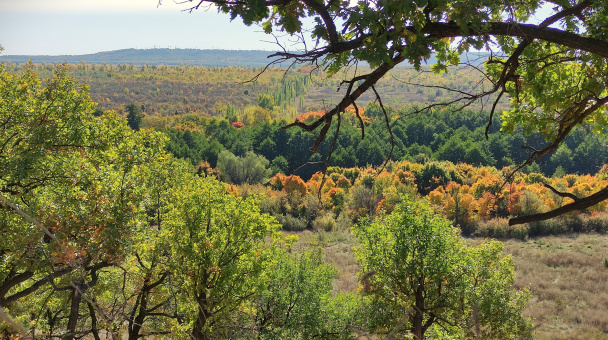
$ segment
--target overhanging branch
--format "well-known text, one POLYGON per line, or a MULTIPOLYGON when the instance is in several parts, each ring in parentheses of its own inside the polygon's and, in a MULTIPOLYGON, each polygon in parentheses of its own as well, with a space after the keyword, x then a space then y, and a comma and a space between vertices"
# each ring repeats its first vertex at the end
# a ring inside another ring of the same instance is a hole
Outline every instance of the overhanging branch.
POLYGON ((579 211, 588 208, 608 199, 608 186, 594 194, 585 198, 581 198, 571 203, 550 211, 543 213, 511 218, 509 221, 510 226, 521 224, 546 220, 555 217, 574 211, 579 211))

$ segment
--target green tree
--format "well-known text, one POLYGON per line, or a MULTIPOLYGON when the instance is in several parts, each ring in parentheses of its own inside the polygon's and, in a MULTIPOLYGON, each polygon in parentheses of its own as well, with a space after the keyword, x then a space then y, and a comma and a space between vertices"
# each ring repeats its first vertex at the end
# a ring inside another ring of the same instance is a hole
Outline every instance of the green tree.
MULTIPOLYGON (((488 86, 479 86, 479 92, 464 93, 457 87, 449 89, 464 95, 460 98, 443 103, 445 107, 457 103, 453 109, 458 110, 493 95, 510 97, 511 109, 503 114, 502 130, 509 133, 520 127, 528 134, 535 132, 541 133, 549 143, 532 153, 526 161, 526 166, 555 150, 575 126, 585 123, 594 131, 601 132, 608 124, 608 35, 605 28, 608 24, 608 7, 605 1, 591 0, 577 0, 553 3, 531 0, 513 2, 476 0, 436 1, 371 1, 318 3, 314 1, 299 2, 291 0, 278 3, 273 0, 247 0, 236 2, 217 0, 198 0, 190 9, 198 9, 203 2, 215 4, 232 18, 241 17, 246 25, 260 23, 267 34, 277 29, 297 36, 306 35, 318 43, 314 49, 303 48, 300 53, 280 52, 273 55, 277 60, 298 63, 321 62, 331 76, 361 61, 371 65, 371 72, 346 79, 342 99, 322 116, 309 124, 297 121, 289 125, 311 131, 319 128, 319 140, 324 139, 336 117, 370 90, 378 97, 374 85, 399 63, 409 63, 421 71, 422 64, 434 57, 436 62, 429 67, 436 73, 449 71, 449 65, 458 65, 464 52, 493 48, 486 61, 483 76, 488 86), (496 49, 505 56, 498 59, 496 49), (538 23, 529 23, 534 16, 538 23)), ((583 209, 608 198, 608 186, 597 193, 545 214, 510 219, 511 224, 547 219, 571 211, 583 209)), ((317 140, 312 148, 313 153, 320 144, 317 140)), ((439 104, 432 104, 425 109, 435 109, 439 104)), ((411 110, 421 113, 425 108, 411 110)), ((480 69, 473 64, 472 69, 480 69)))
POLYGON ((281 156, 278 156, 274 158, 270 164, 272 172, 273 173, 286 173, 287 170, 289 166, 288 162, 285 157, 281 156))
POLYGON ((253 195, 244 200, 226 192, 226 185, 210 177, 200 178, 194 177, 179 187, 177 199, 166 216, 162 233, 167 242, 165 249, 170 252, 170 266, 175 276, 179 278, 180 296, 185 312, 185 330, 195 339, 208 339, 212 337, 227 338, 237 324, 234 319, 254 294, 257 280, 270 259, 270 248, 265 241, 266 237, 272 236, 279 226, 272 217, 260 213, 257 199, 253 195))
POLYGON ((127 119, 129 127, 130 127, 134 130, 139 130, 141 123, 142 120, 145 116, 144 112, 143 112, 141 107, 133 103, 131 103, 124 108, 127 112, 127 119))
POLYGON ((88 296, 89 292, 97 283, 104 269, 121 261, 125 251, 132 243, 131 234, 144 218, 141 170, 162 154, 163 140, 157 132, 138 133, 128 128, 124 119, 109 112, 97 118, 93 115, 95 104, 89 99, 87 87, 81 87, 66 75, 67 67, 58 67, 53 77, 42 82, 28 68, 21 75, 9 74, 0 64, 0 117, 2 124, 0 135, 3 144, 0 171, 0 190, 2 202, 0 230, 4 238, 1 248, 2 268, 0 272, 0 306, 10 306, 11 310, 38 317, 42 306, 32 306, 27 298, 42 290, 49 301, 62 301, 59 308, 50 308, 49 328, 59 328, 65 338, 73 338, 82 321, 81 304, 95 307, 88 296))
POLYGON ((260 339, 310 339, 315 338, 328 339, 351 338, 351 330, 347 327, 352 324, 355 314, 359 312, 357 299, 351 294, 342 294, 336 297, 332 297, 332 281, 336 274, 335 269, 323 262, 320 250, 304 252, 292 252, 277 246, 273 250, 272 262, 267 265, 264 276, 260 278, 258 291, 254 300, 255 310, 255 325, 260 339))
POLYGON ((361 265, 361 277, 365 291, 371 301, 370 327, 378 333, 409 333, 416 339, 421 340, 430 336, 438 338, 474 336, 503 339, 528 335, 530 324, 521 314, 527 299, 526 293, 513 290, 513 266, 509 257, 503 257, 501 244, 497 242, 486 243, 474 248, 467 246, 459 236, 459 231, 451 226, 450 222, 435 214, 426 203, 404 199, 390 215, 363 224, 354 228, 359 244, 356 249, 357 258, 361 265))
POLYGON ((165 250, 168 242, 165 227, 165 217, 171 207, 179 198, 179 186, 189 181, 195 174, 192 166, 168 156, 159 158, 155 166, 146 168, 142 175, 145 180, 145 206, 147 221, 134 231, 133 236, 134 241, 120 266, 112 269, 106 280, 97 292, 97 296, 102 297, 106 306, 119 306, 118 311, 117 323, 126 324, 129 340, 136 340, 145 335, 156 335, 169 334, 178 326, 183 313, 175 286, 170 283, 178 278, 170 268, 171 253, 165 250))
POLYGON ((264 182, 269 178, 271 170, 268 167, 270 162, 265 158, 250 151, 247 152, 244 157, 237 156, 226 150, 219 153, 217 165, 220 171, 223 180, 239 185, 240 184, 255 184, 264 182))
POLYGON ((274 99, 272 95, 270 94, 267 93, 263 94, 259 94, 258 97, 258 106, 259 106, 264 109, 268 110, 272 110, 274 105, 274 99))

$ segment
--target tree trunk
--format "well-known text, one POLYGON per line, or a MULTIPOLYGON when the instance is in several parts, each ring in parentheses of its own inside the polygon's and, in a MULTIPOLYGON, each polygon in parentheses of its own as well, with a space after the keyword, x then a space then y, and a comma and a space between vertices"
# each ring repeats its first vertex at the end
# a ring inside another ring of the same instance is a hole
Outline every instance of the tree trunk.
POLYGON ((139 332, 140 332, 145 319, 147 315, 147 304, 149 297, 149 293, 146 289, 146 283, 144 286, 141 296, 139 310, 138 314, 135 318, 133 322, 132 327, 129 331, 129 340, 137 340, 139 337, 139 332))
POLYGON ((100 336, 99 335, 99 331, 97 327, 97 320, 96 313, 94 307, 91 303, 87 302, 87 307, 88 305, 89 312, 91 319, 91 331, 93 336, 95 340, 101 340, 100 336))
POLYGON ((424 332, 423 324, 424 320, 424 280, 421 276, 418 281, 418 286, 415 293, 415 300, 414 313, 412 317, 412 326, 411 331, 414 335, 414 339, 419 340, 423 340, 424 332))
POLYGON ((79 308, 82 297, 81 290, 75 287, 72 290, 72 298, 67 328, 67 332, 66 340, 74 340, 75 332, 79 315, 79 308))
POLYGON ((197 299, 199 310, 196 322, 193 331, 192 335, 193 339, 198 340, 208 340, 207 334, 205 334, 205 327, 207 320, 211 313, 207 310, 208 306, 207 296, 204 291, 197 299))

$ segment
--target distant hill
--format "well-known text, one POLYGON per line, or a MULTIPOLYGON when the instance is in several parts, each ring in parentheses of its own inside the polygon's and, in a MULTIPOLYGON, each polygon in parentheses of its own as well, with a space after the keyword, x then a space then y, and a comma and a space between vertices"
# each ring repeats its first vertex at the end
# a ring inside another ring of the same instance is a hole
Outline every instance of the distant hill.
POLYGON ((26 63, 30 60, 35 64, 46 63, 62 63, 66 62, 71 64, 83 62, 91 64, 130 64, 141 65, 145 64, 156 65, 178 65, 182 64, 186 65, 207 66, 266 66, 270 60, 267 57, 275 52, 269 51, 241 50, 209 50, 187 49, 171 49, 163 48, 161 49, 124 49, 120 50, 81 55, 69 55, 51 56, 39 55, 35 56, 27 55, 0 55, 0 62, 11 62, 19 64, 26 63))
MULTIPOLYGON (((57 56, 33 55, 0 55, 0 62, 10 62, 21 64, 31 61, 36 64, 45 63, 68 63, 73 64, 83 62, 91 64, 130 64, 141 65, 145 64, 154 65, 175 65, 216 66, 265 66, 272 60, 267 57, 275 52, 270 51, 248 50, 220 50, 176 49, 160 48, 158 49, 126 49, 81 55, 63 55, 57 56)), ((488 57, 487 53, 470 52, 461 58, 463 62, 468 61, 474 64, 480 64, 488 57)), ((436 61, 432 56, 426 63, 431 64, 436 61)), ((285 63, 281 66, 287 66, 291 63, 285 63)))

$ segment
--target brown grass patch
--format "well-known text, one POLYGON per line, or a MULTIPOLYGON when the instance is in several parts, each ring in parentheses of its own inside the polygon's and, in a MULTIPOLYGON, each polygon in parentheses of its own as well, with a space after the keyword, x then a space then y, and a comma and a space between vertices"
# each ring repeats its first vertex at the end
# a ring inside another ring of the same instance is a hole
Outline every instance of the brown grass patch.
POLYGON ((526 241, 505 241, 505 252, 512 254, 515 266, 516 286, 529 288, 533 295, 525 311, 526 315, 533 318, 537 327, 534 333, 534 339, 608 339, 608 270, 603 264, 603 259, 608 257, 608 237, 604 235, 580 235, 576 236, 554 236, 534 239, 526 241))

